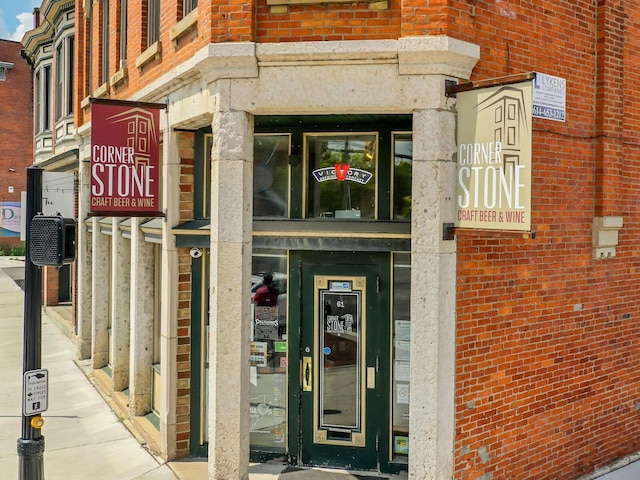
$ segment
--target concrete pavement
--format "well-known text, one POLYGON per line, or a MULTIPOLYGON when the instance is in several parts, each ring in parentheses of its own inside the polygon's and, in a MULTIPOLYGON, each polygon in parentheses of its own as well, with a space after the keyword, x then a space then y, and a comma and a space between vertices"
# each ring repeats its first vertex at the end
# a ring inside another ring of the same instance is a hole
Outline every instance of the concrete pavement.
MULTIPOLYGON (((48 315, 42 314, 42 368, 48 369, 49 377, 48 410, 42 414, 45 421, 42 433, 45 438, 44 469, 46 480, 127 480, 176 480, 176 476, 171 469, 146 451, 111 411, 74 362, 75 350, 71 342, 56 326, 48 315)), ((0 367, 0 382, 2 393, 0 397, 0 479, 17 479, 17 439, 21 437, 22 392, 23 310, 24 295, 20 288, 2 269, 24 266, 24 262, 0 257, 0 367)))
MULTIPOLYGON (((45 438, 44 471, 46 480, 204 480, 208 478, 206 459, 193 459, 166 463, 148 452, 118 418, 89 380, 90 370, 88 363, 75 362, 75 348, 60 326, 65 320, 56 314, 56 309, 47 309, 42 315, 42 368, 48 369, 49 379, 48 410, 42 414, 45 422, 42 432, 45 438)), ((21 436, 23 349, 23 314, 24 292, 12 278, 21 279, 20 270, 24 265, 24 260, 0 257, 0 363, 0 480, 17 479, 17 441, 21 436)), ((349 480, 358 478, 345 472, 291 469, 282 464, 251 464, 249 480, 349 480)), ((582 477, 578 480, 640 480, 640 452, 582 477)))

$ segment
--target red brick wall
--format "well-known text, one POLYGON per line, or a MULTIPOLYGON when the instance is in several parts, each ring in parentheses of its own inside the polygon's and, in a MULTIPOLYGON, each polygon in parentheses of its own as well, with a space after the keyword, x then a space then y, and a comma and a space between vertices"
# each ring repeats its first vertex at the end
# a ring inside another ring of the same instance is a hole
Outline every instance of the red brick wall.
MULTIPOLYGON (((178 248, 179 271, 178 310, 177 318, 178 328, 177 335, 178 339, 177 356, 177 376, 178 374, 176 417, 177 427, 177 435, 176 454, 178 459, 189 455, 190 447, 190 428, 191 374, 191 283, 191 257, 188 248, 178 248)), ((181 168, 180 181, 180 222, 193 219, 193 189, 194 175, 193 171, 194 159, 194 132, 179 132, 178 137, 181 168)))
MULTIPOLYGON (((26 191, 26 168, 33 164, 33 125, 32 80, 31 68, 20 55, 21 43, 5 40, 0 40, 0 61, 14 64, 13 69, 6 71, 6 80, 0 82, 0 110, 2 117, 0 124, 0 202, 21 202, 21 192, 26 191), (9 186, 13 186, 13 193, 9 193, 9 186)), ((19 237, 0 237, 0 244, 14 245, 21 242, 19 237)))
POLYGON ((481 45, 481 58, 472 78, 482 79, 537 70, 567 79, 567 119, 564 123, 534 119, 532 223, 536 238, 466 235, 458 237, 456 416, 455 479, 573 479, 640 449, 640 337, 638 285, 640 281, 638 187, 640 183, 638 74, 636 54, 640 45, 639 16, 622 2, 600 2, 597 12, 592 2, 503 2, 475 3, 475 19, 466 15, 458 36, 481 45), (593 260, 591 227, 593 215, 620 215, 624 220, 615 259, 593 260))

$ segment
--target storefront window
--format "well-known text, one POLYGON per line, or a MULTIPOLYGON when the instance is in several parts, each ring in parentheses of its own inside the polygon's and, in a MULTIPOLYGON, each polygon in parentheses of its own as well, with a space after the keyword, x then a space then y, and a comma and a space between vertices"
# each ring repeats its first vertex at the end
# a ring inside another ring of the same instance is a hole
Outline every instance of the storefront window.
POLYGON ((254 140, 254 163, 253 182, 254 218, 288 218, 289 184, 289 169, 290 135, 255 135, 254 140))
POLYGON ((251 305, 250 386, 250 437, 251 449, 272 452, 284 452, 286 444, 286 384, 287 358, 287 256, 285 251, 264 253, 254 251, 252 266, 251 305))
POLYGON ((376 219, 376 178, 377 156, 377 134, 333 135, 307 135, 306 140, 309 170, 307 177, 308 186, 307 209, 307 217, 312 218, 362 219, 376 219))
POLYGON ((391 441, 392 451, 393 462, 407 463, 408 459, 409 447, 409 402, 410 380, 410 307, 410 254, 395 254, 393 270, 393 395, 392 437, 391 441))
POLYGON ((412 182, 412 138, 411 134, 396 134, 394 137, 393 192, 393 218, 396 220, 411 219, 411 202, 412 198, 411 194, 412 182))

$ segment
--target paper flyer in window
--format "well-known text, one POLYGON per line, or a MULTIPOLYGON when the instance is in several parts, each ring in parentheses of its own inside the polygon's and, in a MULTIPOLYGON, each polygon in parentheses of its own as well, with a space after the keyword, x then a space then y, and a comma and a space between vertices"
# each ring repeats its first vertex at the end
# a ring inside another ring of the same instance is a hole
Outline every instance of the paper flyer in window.
POLYGON ((397 383, 396 386, 396 404, 409 404, 409 391, 410 387, 409 384, 405 384, 397 383))
POLYGON ((250 366, 267 366, 267 342, 250 342, 250 366))
POLYGON ((398 340, 406 340, 406 341, 410 340, 410 321, 402 320, 395 320, 395 339, 398 340))
POLYGON ((403 341, 395 340, 395 360, 404 361, 410 361, 410 341, 403 341))
POLYGON ((410 382, 410 362, 396 360, 394 363, 394 381, 401 381, 410 382))

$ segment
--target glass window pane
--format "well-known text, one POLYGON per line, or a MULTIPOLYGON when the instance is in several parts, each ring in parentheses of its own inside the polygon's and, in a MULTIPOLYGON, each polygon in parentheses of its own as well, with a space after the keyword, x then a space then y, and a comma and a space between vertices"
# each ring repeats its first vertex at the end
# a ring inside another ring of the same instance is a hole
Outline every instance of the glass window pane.
POLYGON ((373 219, 376 215, 376 177, 377 155, 377 136, 373 134, 356 134, 352 135, 311 135, 306 137, 309 170, 308 179, 307 218, 344 218, 355 219, 362 218, 373 219))
POLYGON ((393 328, 394 333, 393 352, 393 405, 392 422, 393 426, 391 443, 394 462, 407 462, 409 450, 408 440, 409 436, 409 401, 410 381, 409 377, 410 363, 409 351, 410 333, 410 291, 411 267, 409 254, 395 254, 393 269, 393 317, 394 321, 393 328))
POLYGON ((254 165, 253 180, 254 202, 253 217, 282 218, 288 217, 289 182, 289 163, 288 165, 290 139, 289 135, 255 135, 254 140, 254 165))
POLYGON ((397 220, 400 219, 411 219, 411 202, 412 198, 411 194, 412 182, 412 137, 410 134, 394 135, 394 165, 393 169, 394 173, 393 184, 393 218, 397 220))
POLYGON ((287 296, 288 272, 286 251, 254 252, 252 266, 251 302, 250 382, 250 442, 252 450, 285 451, 286 443, 286 379, 287 357, 287 296))

